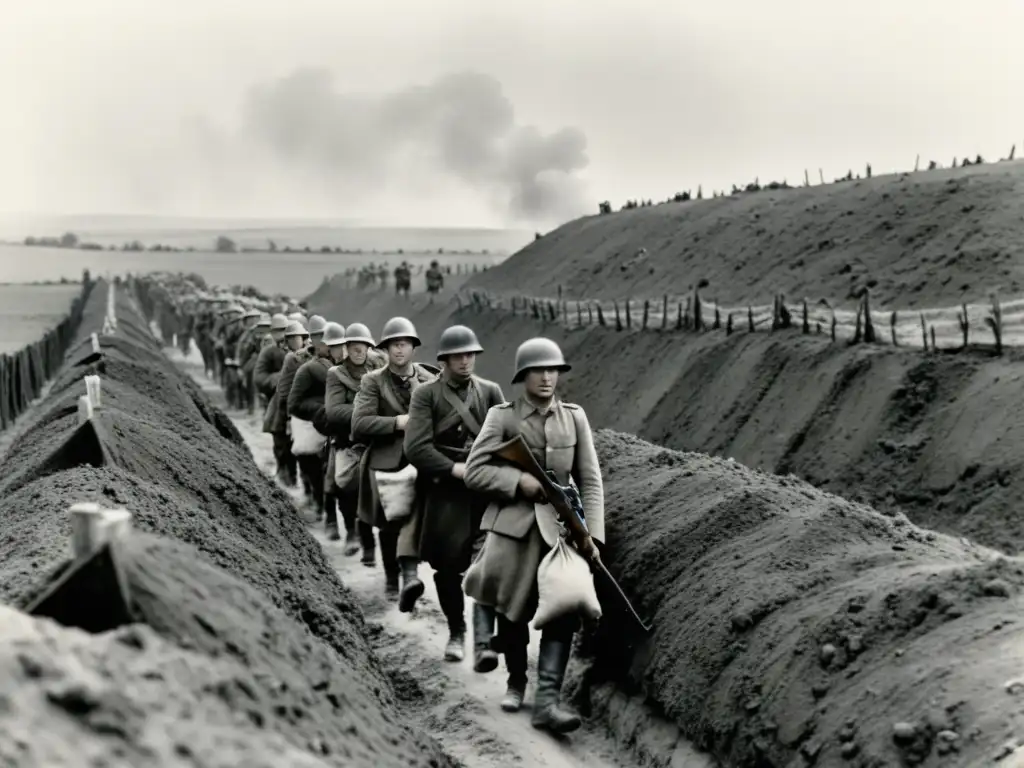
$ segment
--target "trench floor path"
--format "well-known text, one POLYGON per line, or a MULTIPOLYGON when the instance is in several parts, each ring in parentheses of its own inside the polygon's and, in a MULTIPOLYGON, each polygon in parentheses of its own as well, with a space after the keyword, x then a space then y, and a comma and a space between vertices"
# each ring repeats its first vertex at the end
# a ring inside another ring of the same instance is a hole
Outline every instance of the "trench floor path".
MULTIPOLYGON (((586 726, 566 740, 557 740, 531 727, 532 677, 526 705, 516 716, 500 711, 499 702, 504 692, 505 674, 502 667, 486 676, 472 672, 469 645, 465 661, 459 665, 441 660, 448 632, 437 602, 431 571, 424 565, 420 571, 427 589, 414 614, 404 616, 384 596, 382 571, 361 566, 357 557, 345 557, 340 542, 327 541, 321 525, 309 523, 311 533, 323 547, 344 583, 357 595, 372 634, 371 640, 410 716, 442 743, 446 750, 469 768, 494 768, 519 765, 527 768, 624 768, 637 765, 637 757, 625 752, 598 726, 586 726)), ((270 436, 261 432, 261 419, 227 407, 223 392, 204 375, 199 359, 184 358, 177 350, 165 350, 172 360, 192 377, 233 421, 245 439, 258 465, 269 475, 274 469, 270 436)), ((695 750, 691 759, 673 763, 673 768, 705 768, 712 764, 695 750)), ((539 633, 531 633, 531 677, 535 668, 539 633)), ((298 513, 309 519, 301 492, 293 494, 298 513)))

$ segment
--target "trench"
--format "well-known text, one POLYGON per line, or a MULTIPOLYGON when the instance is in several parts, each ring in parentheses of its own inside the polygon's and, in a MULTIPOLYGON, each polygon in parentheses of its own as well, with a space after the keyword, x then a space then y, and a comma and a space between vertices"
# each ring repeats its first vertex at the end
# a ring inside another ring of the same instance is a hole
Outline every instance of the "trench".
MULTIPOLYGON (((361 566, 358 557, 344 557, 343 542, 327 541, 321 526, 312 522, 305 510, 302 491, 287 491, 343 583, 355 593, 368 625, 371 644, 390 677, 404 712, 467 768, 492 768, 515 765, 543 768, 625 768, 638 765, 664 765, 673 768, 708 768, 716 764, 679 735, 678 730, 633 701, 629 720, 586 719, 580 731, 559 740, 530 726, 531 685, 522 711, 514 715, 506 714, 497 706, 506 684, 502 667, 487 676, 472 672, 469 644, 466 658, 461 664, 442 661, 447 631, 428 566, 420 567, 427 591, 412 614, 401 614, 393 602, 384 598, 382 571, 361 566)), ((214 405, 228 415, 241 434, 257 465, 269 477, 273 475, 274 462, 270 435, 261 432, 262 418, 228 408, 223 391, 204 374, 201 358, 194 347, 187 357, 174 348, 163 350, 170 360, 204 390, 214 405)), ((529 652, 531 669, 535 669, 540 634, 532 631, 529 652)))

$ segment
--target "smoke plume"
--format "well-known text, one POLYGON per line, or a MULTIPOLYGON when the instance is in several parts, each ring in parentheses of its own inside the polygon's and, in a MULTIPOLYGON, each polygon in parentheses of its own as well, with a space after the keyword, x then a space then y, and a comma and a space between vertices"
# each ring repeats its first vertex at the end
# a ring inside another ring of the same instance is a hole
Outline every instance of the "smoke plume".
POLYGON ((252 87, 244 99, 240 132, 244 143, 269 153, 275 164, 334 198, 349 201, 399 188, 421 194, 443 194, 443 186, 454 182, 467 185, 512 220, 526 222, 565 220, 589 209, 582 182, 576 174, 587 166, 586 137, 578 128, 566 127, 549 134, 517 122, 514 108, 496 78, 475 72, 451 73, 432 82, 384 95, 369 96, 340 93, 329 70, 302 69, 278 80, 252 87))

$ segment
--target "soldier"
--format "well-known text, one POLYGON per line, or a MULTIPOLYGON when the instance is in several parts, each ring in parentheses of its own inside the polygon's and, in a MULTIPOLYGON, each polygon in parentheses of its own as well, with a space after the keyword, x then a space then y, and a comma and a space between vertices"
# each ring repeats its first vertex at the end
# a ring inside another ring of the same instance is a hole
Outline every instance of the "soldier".
MULTIPOLYGON (((499 384, 477 377, 474 373, 476 358, 483 351, 474 332, 466 326, 456 325, 445 330, 440 337, 436 358, 445 365, 439 378, 418 388, 412 395, 403 447, 409 462, 417 468, 419 485, 417 515, 418 555, 436 570, 434 577, 439 602, 449 627, 449 639, 445 651, 445 660, 459 661, 463 659, 466 626, 462 585, 463 575, 482 543, 479 525, 488 502, 487 498, 468 490, 463 480, 469 450, 490 408, 505 401, 499 384)), ((474 670, 488 673, 497 667, 497 655, 489 648, 495 621, 494 607, 477 603, 473 606, 474 670)))
POLYGON ((300 338, 304 331, 301 326, 293 327, 283 314, 275 314, 271 319, 271 336, 275 344, 262 348, 255 368, 254 377, 257 388, 267 401, 263 424, 263 431, 272 435, 276 465, 276 477, 281 484, 287 487, 294 486, 295 480, 294 459, 291 454, 290 443, 286 428, 287 422, 281 417, 277 392, 283 365, 290 347, 285 337, 289 329, 298 331, 300 338))
POLYGON ((403 260, 394 272, 395 280, 396 296, 400 295, 404 292, 407 299, 411 288, 411 271, 408 262, 403 260))
MULTIPOLYGON (((312 352, 308 347, 309 333, 299 321, 291 320, 285 334, 285 345, 286 351, 275 395, 276 411, 273 431, 287 434, 287 459, 289 470, 288 474, 290 481, 287 487, 294 487, 300 478, 296 458, 291 451, 291 440, 289 430, 287 407, 288 398, 295 373, 301 365, 312 358, 312 352)), ((303 489, 308 488, 306 480, 301 477, 303 489)))
POLYGON ((236 311, 229 313, 223 332, 223 346, 225 370, 223 386, 226 391, 229 406, 235 408, 241 407, 240 398, 240 376, 237 359, 235 357, 239 339, 244 331, 244 320, 246 311, 239 306, 236 311))
POLYGON ((395 317, 385 323, 378 347, 386 350, 389 362, 385 368, 363 375, 353 406, 352 435, 354 441, 368 445, 360 467, 358 517, 366 524, 377 528, 382 561, 386 577, 386 593, 393 596, 398 592, 400 570, 403 582, 399 602, 399 610, 409 613, 425 588, 418 576, 418 560, 409 519, 389 521, 382 507, 377 488, 376 471, 395 472, 408 465, 403 448, 403 435, 408 419, 408 410, 413 391, 437 376, 427 368, 412 361, 416 348, 421 344, 413 324, 405 317, 395 317), (406 534, 400 543, 400 533, 406 534))
MULTIPOLYGON (((480 525, 487 535, 479 556, 467 573, 464 585, 466 594, 478 602, 495 607, 498 615, 498 634, 491 646, 505 655, 509 673, 508 688, 501 705, 506 712, 520 709, 526 688, 528 625, 537 608, 537 569, 542 558, 557 542, 559 527, 551 507, 538 504, 544 500, 540 483, 533 476, 492 457, 497 446, 517 435, 522 436, 542 467, 552 471, 563 486, 574 480, 580 490, 591 539, 580 554, 589 559, 598 556, 594 541, 603 542, 605 533, 603 485, 590 425, 582 407, 560 401, 555 392, 560 372, 571 369, 557 344, 547 338, 533 338, 520 345, 516 353, 514 383, 524 383, 524 391, 514 402, 492 407, 470 452, 465 473, 466 487, 493 499, 480 525)), ((532 717, 533 726, 565 734, 580 727, 580 717, 559 707, 560 692, 579 616, 571 614, 554 620, 543 627, 538 660, 537 687, 532 717)))
POLYGON ((427 290, 430 297, 430 303, 433 303, 435 296, 443 289, 444 281, 444 275, 440 269, 438 260, 431 260, 430 267, 426 273, 426 278, 427 290))
MULTIPOLYGON (((326 424, 331 438, 335 457, 343 450, 354 445, 351 434, 353 405, 363 376, 386 365, 386 357, 375 349, 375 343, 368 327, 360 323, 353 323, 347 329, 341 342, 329 338, 325 332, 324 340, 332 350, 332 356, 340 362, 328 372, 326 388, 325 407, 326 424)), ((358 481, 353 486, 342 488, 334 484, 334 490, 347 532, 345 550, 345 555, 354 555, 361 547, 363 552, 362 563, 370 568, 375 565, 375 546, 372 526, 359 520, 357 512, 358 500, 358 481)), ((332 508, 327 504, 328 527, 332 508)), ((331 473, 333 482, 335 466, 332 461, 331 473)), ((333 530, 337 531, 337 521, 335 517, 333 530)))
MULTIPOLYGON (((233 350, 232 355, 238 363, 238 379, 239 405, 244 408, 251 414, 254 410, 251 394, 252 390, 251 373, 255 363, 255 358, 250 362, 250 357, 259 350, 258 342, 254 343, 258 333, 262 334, 258 327, 262 314, 260 311, 253 308, 244 313, 243 329, 233 350)), ((266 328, 269 329, 269 316, 266 328)))
MULTIPOLYGON (((344 329, 336 323, 328 323, 318 316, 314 316, 310 322, 311 349, 313 357, 297 368, 288 396, 287 405, 289 417, 309 422, 322 435, 327 436, 326 426, 324 422, 324 408, 327 370, 335 365, 330 351, 324 339, 327 330, 334 325, 333 336, 340 330, 343 336, 344 329), (319 329, 314 336, 314 328, 319 329)), ((299 467, 309 484, 313 510, 318 521, 324 512, 324 479, 325 465, 323 451, 312 454, 304 453, 297 455, 299 467)))
POLYGON ((218 311, 218 318, 212 327, 210 335, 213 346, 215 361, 215 376, 222 389, 227 389, 226 371, 224 363, 229 354, 226 350, 226 338, 228 325, 235 316, 240 317, 245 310, 236 304, 227 304, 218 311))

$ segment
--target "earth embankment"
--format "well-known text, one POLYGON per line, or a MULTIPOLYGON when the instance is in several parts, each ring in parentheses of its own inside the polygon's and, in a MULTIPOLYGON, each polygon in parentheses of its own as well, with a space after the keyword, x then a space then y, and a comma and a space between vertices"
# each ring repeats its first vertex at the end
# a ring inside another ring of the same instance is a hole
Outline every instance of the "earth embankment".
POLYGON ((934 354, 888 346, 829 344, 826 337, 802 336, 799 330, 734 334, 621 331, 597 325, 575 330, 498 310, 459 309, 454 302, 442 306, 415 295, 411 301, 335 291, 311 299, 311 309, 344 322, 368 321, 376 333, 388 317, 403 313, 415 321, 424 343, 420 359, 432 359, 440 332, 449 324, 464 323, 474 328, 487 352, 478 359, 478 373, 501 383, 509 391, 516 346, 531 336, 544 335, 556 339, 576 368, 563 379, 562 395, 585 406, 593 424, 626 432, 675 449, 719 455, 765 471, 794 474, 822 488, 891 514, 904 513, 918 525, 968 538, 1013 554, 1024 550, 1024 522, 1017 510, 1024 491, 1024 462, 1017 447, 1024 444, 1024 410, 1017 405, 1024 375, 1024 364, 1011 358, 934 354))
POLYGON ((884 176, 833 184, 759 192, 633 209, 576 219, 532 242, 508 260, 472 278, 469 285, 500 294, 555 296, 560 286, 568 299, 660 298, 665 292, 685 295, 700 285, 704 296, 729 306, 762 305, 781 292, 790 298, 829 299, 834 305, 853 304, 860 288, 869 287, 880 306, 893 309, 957 306, 963 301, 982 301, 995 288, 1007 297, 1024 295, 1024 247, 1018 234, 1024 210, 1024 161, 884 176))
POLYGON ((17 706, 0 708, 0 754, 21 766, 82 765, 83 754, 96 765, 277 765, 452 766, 435 741, 403 721, 389 679, 370 650, 363 617, 352 593, 343 586, 286 495, 259 472, 233 425, 160 352, 126 285, 98 284, 87 301, 78 335, 53 386, 0 462, 0 515, 6 530, 0 545, 0 598, 11 607, 26 607, 65 566, 69 539, 68 505, 87 501, 131 511, 135 530, 126 543, 123 557, 136 625, 95 637, 18 614, 4 629, 21 635, 6 644, 1 663, 17 681, 17 706), (91 420, 79 426, 76 404, 86 374, 100 375, 104 402, 91 420), (101 328, 110 290, 115 291, 116 329, 100 336, 101 355, 93 353, 88 334, 101 328), (46 732, 46 740, 26 739, 24 734, 46 732))

